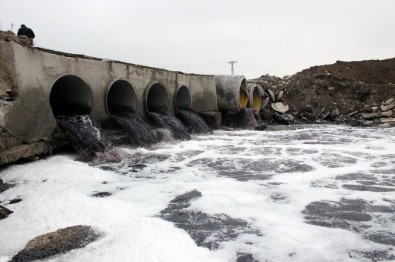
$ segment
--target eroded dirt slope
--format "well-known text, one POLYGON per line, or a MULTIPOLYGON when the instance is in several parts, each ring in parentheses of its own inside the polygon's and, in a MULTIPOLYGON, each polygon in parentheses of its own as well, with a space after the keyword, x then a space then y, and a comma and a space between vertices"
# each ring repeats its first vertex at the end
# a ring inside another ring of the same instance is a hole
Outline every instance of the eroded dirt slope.
POLYGON ((288 113, 295 117, 296 121, 309 122, 334 122, 368 126, 381 124, 390 125, 395 125, 395 105, 391 99, 395 97, 395 58, 383 60, 370 60, 355 62, 343 62, 339 61, 330 65, 315 66, 297 73, 290 77, 279 78, 273 76, 265 75, 251 81, 263 85, 266 90, 270 90, 276 95, 283 91, 282 100, 278 101, 271 99, 269 105, 263 112, 263 118, 269 122, 281 118, 278 113, 271 111, 270 103, 283 102, 289 105, 288 113))

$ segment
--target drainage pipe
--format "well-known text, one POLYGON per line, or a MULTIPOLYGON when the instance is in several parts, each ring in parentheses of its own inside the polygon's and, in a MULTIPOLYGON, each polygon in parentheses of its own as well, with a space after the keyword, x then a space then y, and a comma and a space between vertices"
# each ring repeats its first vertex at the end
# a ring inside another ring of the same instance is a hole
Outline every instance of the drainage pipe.
POLYGON ((221 111, 238 111, 243 108, 247 107, 248 101, 248 97, 247 82, 245 76, 220 75, 215 75, 215 82, 217 95, 217 99, 218 109, 221 111))
POLYGON ((256 112, 259 112, 261 109, 261 92, 258 85, 257 84, 249 83, 247 84, 248 94, 248 106, 249 108, 253 108, 256 112))
POLYGON ((113 82, 109 88, 107 92, 106 99, 106 110, 109 115, 113 115, 119 113, 132 112, 136 112, 136 109, 138 101, 137 96, 135 90, 131 84, 126 80, 119 79, 113 82))
POLYGON ((192 99, 190 91, 188 87, 184 85, 183 85, 177 89, 174 99, 174 104, 175 109, 176 113, 179 109, 184 109, 191 110, 192 108, 192 99))
POLYGON ((90 89, 85 83, 85 82, 78 77, 74 75, 65 75, 56 80, 52 87, 50 94, 50 102, 53 113, 55 117, 58 116, 86 115, 90 114, 92 108, 93 100, 92 93, 90 89))
POLYGON ((163 113, 168 111, 169 103, 168 95, 166 89, 162 84, 158 83, 155 83, 150 85, 146 88, 144 98, 145 110, 148 115, 151 112, 163 113))

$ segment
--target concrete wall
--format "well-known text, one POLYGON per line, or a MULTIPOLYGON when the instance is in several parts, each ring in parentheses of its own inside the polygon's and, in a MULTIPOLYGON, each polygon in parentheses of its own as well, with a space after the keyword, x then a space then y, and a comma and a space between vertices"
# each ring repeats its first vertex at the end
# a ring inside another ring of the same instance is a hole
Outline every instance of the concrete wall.
POLYGON ((217 111, 217 101, 214 76, 208 75, 192 75, 155 68, 143 66, 66 54, 53 53, 33 48, 28 48, 12 42, 0 41, 0 60, 2 65, 0 69, 0 95, 5 93, 6 88, 16 90, 15 101, 0 102, 0 126, 1 130, 9 135, 26 143, 33 143, 39 141, 49 141, 58 127, 50 103, 51 90, 57 80, 67 75, 73 75, 79 77, 92 92, 92 100, 91 117, 100 122, 105 121, 109 118, 106 108, 106 96, 112 83, 119 79, 128 81, 133 87, 137 98, 135 109, 136 113, 143 118, 146 116, 144 102, 146 90, 155 83, 159 83, 166 89, 169 101, 168 112, 174 112, 174 98, 178 88, 184 85, 190 90, 192 99, 192 109, 199 112, 217 111))

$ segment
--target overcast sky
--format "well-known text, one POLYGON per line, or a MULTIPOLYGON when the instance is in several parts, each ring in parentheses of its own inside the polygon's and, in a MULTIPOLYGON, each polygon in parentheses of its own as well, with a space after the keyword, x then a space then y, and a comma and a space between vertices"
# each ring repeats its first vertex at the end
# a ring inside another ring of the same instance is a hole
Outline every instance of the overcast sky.
POLYGON ((22 23, 33 29, 36 35, 35 44, 40 47, 61 51, 75 53, 186 72, 210 74, 230 74, 230 65, 225 62, 236 59, 235 74, 244 74, 248 78, 255 78, 267 73, 279 76, 293 74, 310 66, 333 63, 337 60, 347 61, 373 59, 395 58, 395 0, 236 0, 66 0, 0 0, 0 30, 10 30, 12 25, 15 33, 22 23))

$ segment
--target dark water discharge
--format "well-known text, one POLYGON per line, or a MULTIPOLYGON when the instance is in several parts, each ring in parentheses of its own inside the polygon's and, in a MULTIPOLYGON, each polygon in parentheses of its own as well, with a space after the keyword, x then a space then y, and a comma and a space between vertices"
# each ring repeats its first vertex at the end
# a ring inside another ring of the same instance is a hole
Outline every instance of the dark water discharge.
POLYGON ((75 115, 73 116, 57 116, 57 120, 59 125, 63 130, 68 138, 71 142, 74 147, 81 153, 88 156, 93 156, 99 152, 104 152, 111 147, 106 138, 100 130, 99 125, 95 122, 87 115, 75 115))
POLYGON ((198 114, 192 111, 188 110, 178 110, 177 115, 178 118, 189 128, 191 132, 196 133, 204 133, 202 134, 212 133, 212 131, 198 114))
POLYGON ((131 112, 129 113, 120 113, 116 115, 110 116, 119 124, 122 129, 126 131, 128 135, 134 144, 140 146, 148 146, 156 143, 157 139, 155 135, 148 124, 142 119, 135 114, 131 112))
POLYGON ((255 129, 255 128, 257 125, 257 123, 253 112, 252 109, 248 108, 244 108, 240 110, 236 116, 235 123, 236 121, 236 126, 245 129, 255 129))
POLYGON ((237 128, 254 130, 258 125, 253 110, 249 108, 242 108, 240 111, 236 112, 227 112, 222 116, 223 118, 223 124, 227 126, 237 128))
POLYGON ((174 138, 184 140, 190 140, 191 136, 189 135, 188 131, 180 121, 179 119, 178 119, 173 115, 167 112, 163 113, 150 112, 149 115, 153 121, 155 125, 161 128, 163 128, 171 130, 171 132, 174 138))

